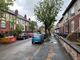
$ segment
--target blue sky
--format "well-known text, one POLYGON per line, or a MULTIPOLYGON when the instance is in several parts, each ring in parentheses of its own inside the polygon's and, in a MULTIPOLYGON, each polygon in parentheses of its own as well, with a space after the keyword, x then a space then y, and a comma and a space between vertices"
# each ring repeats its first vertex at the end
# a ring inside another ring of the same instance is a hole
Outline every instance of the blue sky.
MULTIPOLYGON (((42 1, 40 0, 17 0, 15 1, 13 6, 10 6, 10 9, 14 11, 14 10, 18 9, 19 10, 19 14, 24 15, 26 14, 29 19, 30 16, 31 20, 36 20, 34 15, 34 11, 35 5, 37 5, 39 1, 42 1)), ((57 17, 57 21, 58 20, 62 17, 62 13, 64 12, 66 8, 69 4, 71 0, 64 0, 64 3, 61 10, 63 11, 61 11, 60 11, 57 17)), ((39 25, 40 25, 40 24, 39 23, 39 25)))

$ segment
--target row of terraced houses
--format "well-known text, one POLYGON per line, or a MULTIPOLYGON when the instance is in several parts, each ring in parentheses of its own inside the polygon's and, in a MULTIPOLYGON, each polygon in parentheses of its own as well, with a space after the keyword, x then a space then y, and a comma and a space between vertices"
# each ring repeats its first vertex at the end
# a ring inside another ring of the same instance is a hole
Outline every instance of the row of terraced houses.
POLYGON ((80 0, 72 0, 64 12, 62 17, 57 24, 55 28, 55 32, 58 33, 69 33, 76 32, 80 32, 80 0))
POLYGON ((16 11, 14 12, 10 10, 6 11, 2 10, 0 10, 1 14, 0 12, 1 15, 0 20, 0 33, 7 33, 12 31, 16 29, 16 25, 19 24, 21 24, 23 27, 24 28, 23 31, 29 31, 29 19, 27 19, 26 15, 22 16, 18 14, 18 10, 14 10, 16 11))

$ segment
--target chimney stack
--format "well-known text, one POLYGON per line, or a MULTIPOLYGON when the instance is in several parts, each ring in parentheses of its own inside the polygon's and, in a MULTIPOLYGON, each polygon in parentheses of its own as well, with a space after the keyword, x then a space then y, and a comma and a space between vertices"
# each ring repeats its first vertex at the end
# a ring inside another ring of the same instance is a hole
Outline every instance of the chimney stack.
POLYGON ((25 13, 24 17, 27 21, 27 17, 25 13))
POLYGON ((15 14, 17 17, 18 13, 18 10, 15 10, 15 14))

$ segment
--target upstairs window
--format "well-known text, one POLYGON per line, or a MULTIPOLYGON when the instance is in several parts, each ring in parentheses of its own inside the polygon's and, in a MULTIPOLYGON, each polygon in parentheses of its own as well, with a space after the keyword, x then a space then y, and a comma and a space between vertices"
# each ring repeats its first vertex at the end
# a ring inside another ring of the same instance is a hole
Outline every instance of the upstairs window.
POLYGON ((75 20, 71 21, 71 32, 74 32, 74 21, 75 20))
POLYGON ((68 18, 68 13, 66 13, 66 21, 68 18))
POLYGON ((74 7, 72 7, 71 10, 71 16, 74 16, 75 14, 74 7))
POLYGON ((6 13, 6 20, 9 21, 9 17, 10 17, 8 13, 6 13))
POLYGON ((74 7, 72 7, 71 10, 71 14, 75 13, 74 12, 74 7))
POLYGON ((80 16, 79 18, 79 33, 80 31, 80 16))

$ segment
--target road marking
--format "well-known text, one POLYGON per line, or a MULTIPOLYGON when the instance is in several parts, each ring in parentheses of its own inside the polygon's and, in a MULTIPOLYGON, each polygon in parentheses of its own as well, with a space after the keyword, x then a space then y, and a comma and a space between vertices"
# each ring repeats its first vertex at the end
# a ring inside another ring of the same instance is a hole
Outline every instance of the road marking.
POLYGON ((41 45, 33 55, 34 56, 36 56, 40 50, 42 46, 41 45))
POLYGON ((29 58, 29 60, 33 60, 33 57, 37 55, 40 50, 42 46, 42 44, 35 52, 32 57, 29 58))
POLYGON ((50 48, 47 59, 45 60, 52 60, 52 59, 55 55, 53 47, 49 46, 50 48))
POLYGON ((55 44, 57 44, 57 42, 52 42, 55 44))

